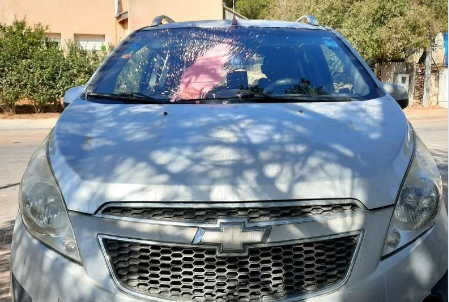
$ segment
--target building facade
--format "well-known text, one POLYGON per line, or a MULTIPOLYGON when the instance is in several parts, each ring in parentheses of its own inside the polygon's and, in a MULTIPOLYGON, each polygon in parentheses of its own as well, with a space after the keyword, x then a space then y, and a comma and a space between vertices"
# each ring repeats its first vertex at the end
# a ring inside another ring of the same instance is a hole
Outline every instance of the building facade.
POLYGON ((150 25, 154 17, 161 15, 166 15, 177 21, 200 20, 210 20, 223 19, 224 14, 222 0, 86 0, 0 0, 0 23, 11 25, 15 19, 21 20, 25 17, 28 24, 40 23, 48 26, 47 37, 63 46, 66 41, 73 40, 87 50, 102 50, 109 44, 115 45, 131 32, 139 28, 150 25))

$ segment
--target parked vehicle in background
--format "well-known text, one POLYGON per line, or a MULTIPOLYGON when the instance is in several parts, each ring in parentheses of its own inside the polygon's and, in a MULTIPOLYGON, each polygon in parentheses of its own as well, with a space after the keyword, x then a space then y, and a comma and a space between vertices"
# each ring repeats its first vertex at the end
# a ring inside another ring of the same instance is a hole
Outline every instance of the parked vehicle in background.
POLYGON ((73 89, 66 94, 67 107, 53 130, 31 159, 20 186, 20 211, 15 224, 11 257, 11 273, 14 301, 299 301, 447 301, 447 212, 443 203, 441 177, 429 152, 406 119, 401 109, 408 105, 407 91, 396 85, 379 83, 366 64, 344 38, 334 31, 318 25, 314 18, 306 15, 303 22, 260 21, 211 21, 162 24, 164 16, 155 19, 154 25, 135 31, 111 53, 86 86, 73 89))

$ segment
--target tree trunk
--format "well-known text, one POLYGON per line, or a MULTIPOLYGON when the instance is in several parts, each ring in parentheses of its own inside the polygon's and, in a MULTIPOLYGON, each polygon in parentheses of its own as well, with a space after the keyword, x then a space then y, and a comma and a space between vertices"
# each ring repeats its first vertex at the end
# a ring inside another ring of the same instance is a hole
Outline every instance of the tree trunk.
POLYGON ((430 88, 431 68, 432 53, 431 42, 432 41, 430 38, 429 44, 430 44, 426 52, 425 67, 424 83, 423 96, 423 106, 428 108, 429 104, 430 88))

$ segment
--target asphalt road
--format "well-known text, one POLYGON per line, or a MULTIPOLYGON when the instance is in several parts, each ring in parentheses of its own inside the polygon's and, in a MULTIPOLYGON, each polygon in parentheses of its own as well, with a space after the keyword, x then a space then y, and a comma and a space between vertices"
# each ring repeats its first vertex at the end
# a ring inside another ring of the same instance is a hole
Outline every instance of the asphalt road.
MULTIPOLYGON (((11 233, 14 221, 18 208, 18 190, 20 181, 29 159, 39 144, 47 134, 44 130, 43 132, 21 133, 12 133, 0 132, 0 242, 0 302, 9 302, 9 251, 11 239, 11 233)), ((441 121, 436 121, 422 120, 413 122, 415 129, 431 151, 441 172, 443 178, 446 206, 447 207, 448 156, 448 124, 447 120, 441 121)))
POLYGON ((0 302, 10 302, 9 289, 9 262, 11 235, 14 221, 18 208, 18 189, 21 178, 27 165, 28 161, 41 141, 45 138, 47 132, 19 133, 12 133, 0 132, 0 302))

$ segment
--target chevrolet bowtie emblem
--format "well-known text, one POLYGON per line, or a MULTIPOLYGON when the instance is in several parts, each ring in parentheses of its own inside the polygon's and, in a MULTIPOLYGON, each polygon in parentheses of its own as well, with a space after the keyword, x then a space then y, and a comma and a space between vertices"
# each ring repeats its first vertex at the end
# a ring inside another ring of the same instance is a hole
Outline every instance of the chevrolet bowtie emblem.
POLYGON ((247 245, 251 244, 266 243, 272 226, 256 227, 246 227, 244 222, 220 222, 219 227, 199 227, 192 244, 205 245, 219 245, 218 254, 223 255, 238 254, 240 255, 247 252, 247 245))

